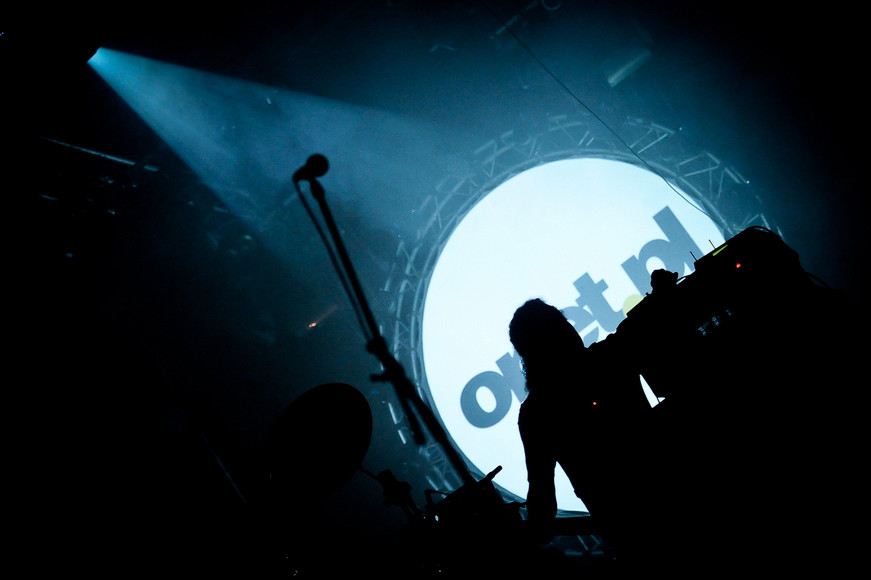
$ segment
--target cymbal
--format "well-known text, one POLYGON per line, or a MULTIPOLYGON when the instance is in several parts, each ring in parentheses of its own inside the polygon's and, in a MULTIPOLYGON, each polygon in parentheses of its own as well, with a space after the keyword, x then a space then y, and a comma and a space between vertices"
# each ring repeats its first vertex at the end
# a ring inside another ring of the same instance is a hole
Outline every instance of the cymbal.
POLYGON ((281 493, 300 498, 321 500, 341 489, 360 467, 371 443, 373 420, 371 409, 364 395, 352 386, 338 382, 321 384, 305 392, 290 404, 277 421, 268 443, 266 456, 269 481, 281 493))

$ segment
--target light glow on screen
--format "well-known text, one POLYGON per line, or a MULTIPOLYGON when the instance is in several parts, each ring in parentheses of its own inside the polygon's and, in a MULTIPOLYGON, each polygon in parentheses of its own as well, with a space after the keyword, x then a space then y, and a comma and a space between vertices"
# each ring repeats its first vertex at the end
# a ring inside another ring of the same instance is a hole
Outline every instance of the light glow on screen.
MULTIPOLYGON (((694 260, 724 242, 722 232, 712 220, 656 174, 642 167, 610 159, 585 158, 556 161, 530 169, 502 183, 474 206, 455 228, 440 254, 428 285, 422 324, 422 349, 427 383, 435 410, 458 449, 482 474, 503 466, 493 482, 522 499, 527 493, 523 448, 517 429, 517 415, 523 392, 523 379, 506 329, 515 309, 529 298, 538 297, 568 312, 587 344, 605 337, 625 315, 625 311, 649 291, 649 272, 662 267, 683 275, 691 273, 694 260)), ((586 511, 563 473, 557 470, 558 507, 570 511, 586 511)))

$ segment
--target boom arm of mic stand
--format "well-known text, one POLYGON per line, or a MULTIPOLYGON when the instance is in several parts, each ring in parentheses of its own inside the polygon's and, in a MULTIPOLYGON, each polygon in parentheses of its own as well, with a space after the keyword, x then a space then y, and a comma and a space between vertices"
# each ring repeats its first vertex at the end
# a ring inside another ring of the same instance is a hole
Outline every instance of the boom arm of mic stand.
POLYGON ((338 254, 361 309, 371 338, 366 348, 378 358, 385 370, 375 379, 392 382, 409 421, 410 427, 417 443, 422 444, 425 440, 415 414, 410 407, 412 403, 432 435, 441 446, 464 483, 472 483, 474 479, 457 452, 450 443, 444 430, 432 411, 422 400, 401 365, 389 351, 376 323, 330 210, 326 202, 324 190, 318 181, 312 178, 309 182, 312 195, 318 203, 334 242, 338 254))

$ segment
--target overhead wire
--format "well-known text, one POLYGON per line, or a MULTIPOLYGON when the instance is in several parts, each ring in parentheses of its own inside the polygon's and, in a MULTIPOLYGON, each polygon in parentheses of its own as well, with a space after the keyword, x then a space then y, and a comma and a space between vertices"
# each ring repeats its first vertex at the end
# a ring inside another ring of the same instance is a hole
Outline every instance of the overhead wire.
POLYGON ((501 29, 507 32, 521 48, 568 96, 582 107, 591 115, 626 148, 628 152, 642 164, 645 168, 658 177, 683 200, 695 209, 710 218, 711 216, 699 206, 688 199, 682 192, 677 189, 658 171, 646 161, 606 122, 569 87, 532 49, 514 30, 512 26, 514 19, 510 21, 506 20, 485 0, 477 0, 491 15, 501 27, 501 29))

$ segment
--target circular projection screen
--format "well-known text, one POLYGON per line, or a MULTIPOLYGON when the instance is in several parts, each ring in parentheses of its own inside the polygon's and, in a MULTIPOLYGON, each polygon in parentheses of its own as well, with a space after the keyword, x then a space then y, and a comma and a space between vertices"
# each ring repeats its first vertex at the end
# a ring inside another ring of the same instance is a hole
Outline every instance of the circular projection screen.
MULTIPOLYGON (((630 119, 620 133, 636 136, 631 143, 595 135, 586 119, 550 118, 548 131, 519 140, 510 132, 474 153, 478 164, 465 175, 445 180, 419 213, 427 217, 416 247, 401 246, 396 254, 401 266, 386 287, 396 293, 393 347, 398 356, 410 363, 415 384, 444 427, 452 443, 473 473, 485 474, 502 467, 493 481, 506 496, 523 501, 527 489, 525 463, 516 418, 525 393, 520 363, 508 339, 508 324, 516 308, 529 298, 539 297, 563 310, 588 345, 613 332, 628 310, 649 291, 650 272, 660 267, 685 275, 691 273, 694 261, 748 225, 766 225, 758 200, 747 191, 747 182, 708 153, 683 152, 672 130, 630 119)), ((456 486, 437 447, 430 446, 421 451, 428 458, 429 482, 438 489, 456 486)), ((586 512, 563 472, 557 469, 557 498, 561 511, 586 512)), ((651 405, 658 401, 648 392, 651 405)))

